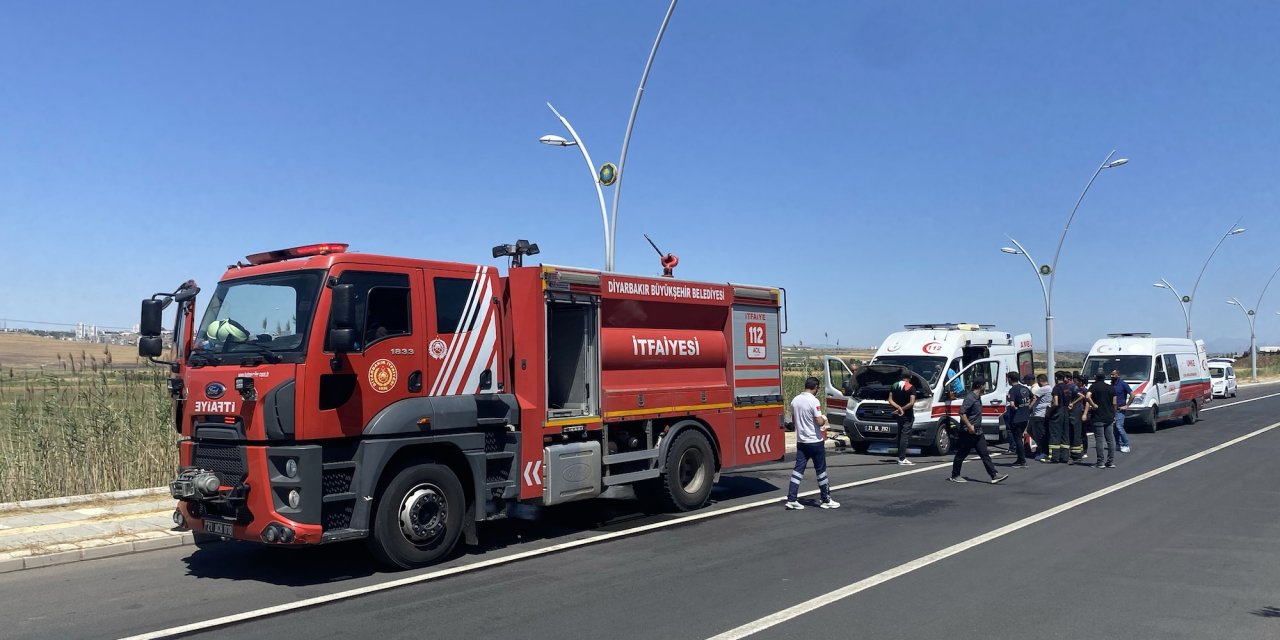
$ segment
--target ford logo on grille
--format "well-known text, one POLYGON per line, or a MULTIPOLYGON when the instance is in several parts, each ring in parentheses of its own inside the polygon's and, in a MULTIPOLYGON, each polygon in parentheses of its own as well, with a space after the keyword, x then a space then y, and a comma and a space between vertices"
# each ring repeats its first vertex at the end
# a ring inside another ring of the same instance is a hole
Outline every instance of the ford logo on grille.
POLYGON ((224 385, 218 382, 213 382, 206 385, 205 390, 206 396, 210 399, 218 399, 224 395, 226 389, 224 385))

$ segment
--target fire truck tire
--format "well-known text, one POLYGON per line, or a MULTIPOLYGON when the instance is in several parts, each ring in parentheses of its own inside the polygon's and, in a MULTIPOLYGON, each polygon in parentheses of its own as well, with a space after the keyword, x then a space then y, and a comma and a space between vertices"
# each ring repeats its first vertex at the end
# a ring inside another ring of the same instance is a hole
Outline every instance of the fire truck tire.
POLYGON ((196 548, 201 549, 208 547, 215 544, 223 542, 224 539, 220 536, 202 532, 192 532, 193 544, 196 548))
POLYGON ((395 475, 380 498, 375 513, 372 536, 368 540, 371 552, 384 564, 397 568, 409 568, 431 564, 444 558, 454 549, 462 531, 465 498, 461 484, 452 470, 440 464, 425 463, 405 466, 395 475))
POLYGON ((694 429, 686 429, 677 435, 668 452, 663 471, 659 478, 657 499, 664 508, 680 511, 688 511, 700 508, 706 504, 710 494, 714 478, 714 459, 710 444, 700 432, 694 429))

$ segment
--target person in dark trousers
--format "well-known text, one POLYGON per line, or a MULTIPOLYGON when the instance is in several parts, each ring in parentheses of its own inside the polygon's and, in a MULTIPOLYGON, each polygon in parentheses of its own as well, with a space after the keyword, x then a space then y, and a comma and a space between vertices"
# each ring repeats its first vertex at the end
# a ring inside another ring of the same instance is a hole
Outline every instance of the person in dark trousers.
POLYGON ((1088 457, 1087 442, 1083 426, 1083 416, 1086 406, 1084 395, 1086 391, 1086 386, 1083 378, 1079 373, 1070 375, 1068 381, 1074 392, 1075 398, 1070 405, 1068 431, 1067 435, 1070 448, 1070 458, 1073 463, 1078 462, 1088 457))
POLYGON ((1106 381, 1104 374, 1100 370, 1096 375, 1094 383, 1090 386, 1086 398, 1090 408, 1089 417, 1094 433, 1096 457, 1095 468, 1114 468, 1115 441, 1113 431, 1116 409, 1116 393, 1112 384, 1106 381), (1104 438, 1105 440, 1105 458, 1104 455, 1104 438))
POLYGON ((791 403, 793 421, 797 438, 795 466, 790 480, 785 508, 789 510, 802 510, 805 506, 798 501, 799 488, 809 459, 813 460, 821 497, 820 506, 825 509, 839 508, 840 504, 831 498, 826 466, 825 449, 825 431, 826 417, 822 414, 821 405, 815 394, 820 382, 813 376, 806 378, 804 391, 798 395, 791 403))
POLYGON ((1055 385, 1052 391, 1052 399, 1047 420, 1049 427, 1048 463, 1069 463, 1069 444, 1067 439, 1069 406, 1074 397, 1070 386, 1066 383, 1067 375, 1063 372, 1055 372, 1055 385))
POLYGON ((974 376, 971 387, 962 404, 960 417, 961 423, 951 475, 948 479, 952 482, 963 483, 968 481, 961 474, 962 464, 970 452, 976 449, 993 484, 999 483, 1008 478, 1007 474, 998 474, 990 456, 981 427, 981 418, 982 412, 981 395, 986 381, 980 376, 974 376))
POLYGON ((1012 439, 1012 448, 1016 453, 1016 461, 1011 467, 1018 468, 1026 468, 1024 439, 1030 416, 1030 409, 1033 397, 1031 391, 1024 385, 1016 372, 1009 372, 1006 377, 1011 387, 1006 396, 1006 400, 1008 428, 1012 439))
POLYGON ((897 465, 914 465, 907 458, 908 438, 914 423, 914 405, 917 399, 917 390, 911 381, 912 375, 910 370, 904 369, 898 382, 893 385, 889 398, 889 403, 894 409, 897 421, 897 465))
POLYGON ((1125 416, 1124 411, 1128 406, 1132 396, 1132 390, 1130 386, 1120 375, 1119 371, 1113 369, 1110 374, 1112 384, 1116 394, 1116 417, 1114 425, 1115 435, 1120 452, 1125 453, 1130 452, 1130 442, 1124 427, 1125 416))
POLYGON ((1049 432, 1046 420, 1052 400, 1052 387, 1048 382, 1048 377, 1044 374, 1040 374, 1035 378, 1036 385, 1032 390, 1034 398, 1028 427, 1036 446, 1036 459, 1042 462, 1048 462, 1049 432))

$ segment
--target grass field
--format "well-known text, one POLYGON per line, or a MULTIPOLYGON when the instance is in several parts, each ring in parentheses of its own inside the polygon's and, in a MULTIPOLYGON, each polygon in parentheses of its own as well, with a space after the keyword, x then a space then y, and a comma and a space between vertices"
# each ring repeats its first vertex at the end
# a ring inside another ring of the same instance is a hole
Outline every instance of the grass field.
POLYGON ((30 335, 0 334, 0 424, 0 502, 99 492, 161 485, 171 476, 177 462, 170 401, 163 384, 168 374, 160 367, 140 364, 133 348, 52 340, 30 335))

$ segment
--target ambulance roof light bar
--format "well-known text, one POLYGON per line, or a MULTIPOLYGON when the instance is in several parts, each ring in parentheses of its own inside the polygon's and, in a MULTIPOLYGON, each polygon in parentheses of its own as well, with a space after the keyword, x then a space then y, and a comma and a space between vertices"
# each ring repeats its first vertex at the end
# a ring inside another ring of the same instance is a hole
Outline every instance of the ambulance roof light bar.
POLYGON ((904 329, 911 330, 988 330, 993 329, 996 325, 988 324, 960 323, 938 323, 934 324, 912 324, 904 325, 904 329))
POLYGON ((1152 337, 1150 332, 1121 332, 1119 333, 1110 333, 1106 335, 1110 338, 1130 337, 1147 338, 1152 337))
POLYGON ((345 243, 319 243, 253 254, 246 257, 247 266, 253 266, 282 261, 295 258, 316 256, 340 253, 345 253, 349 245, 345 243))

